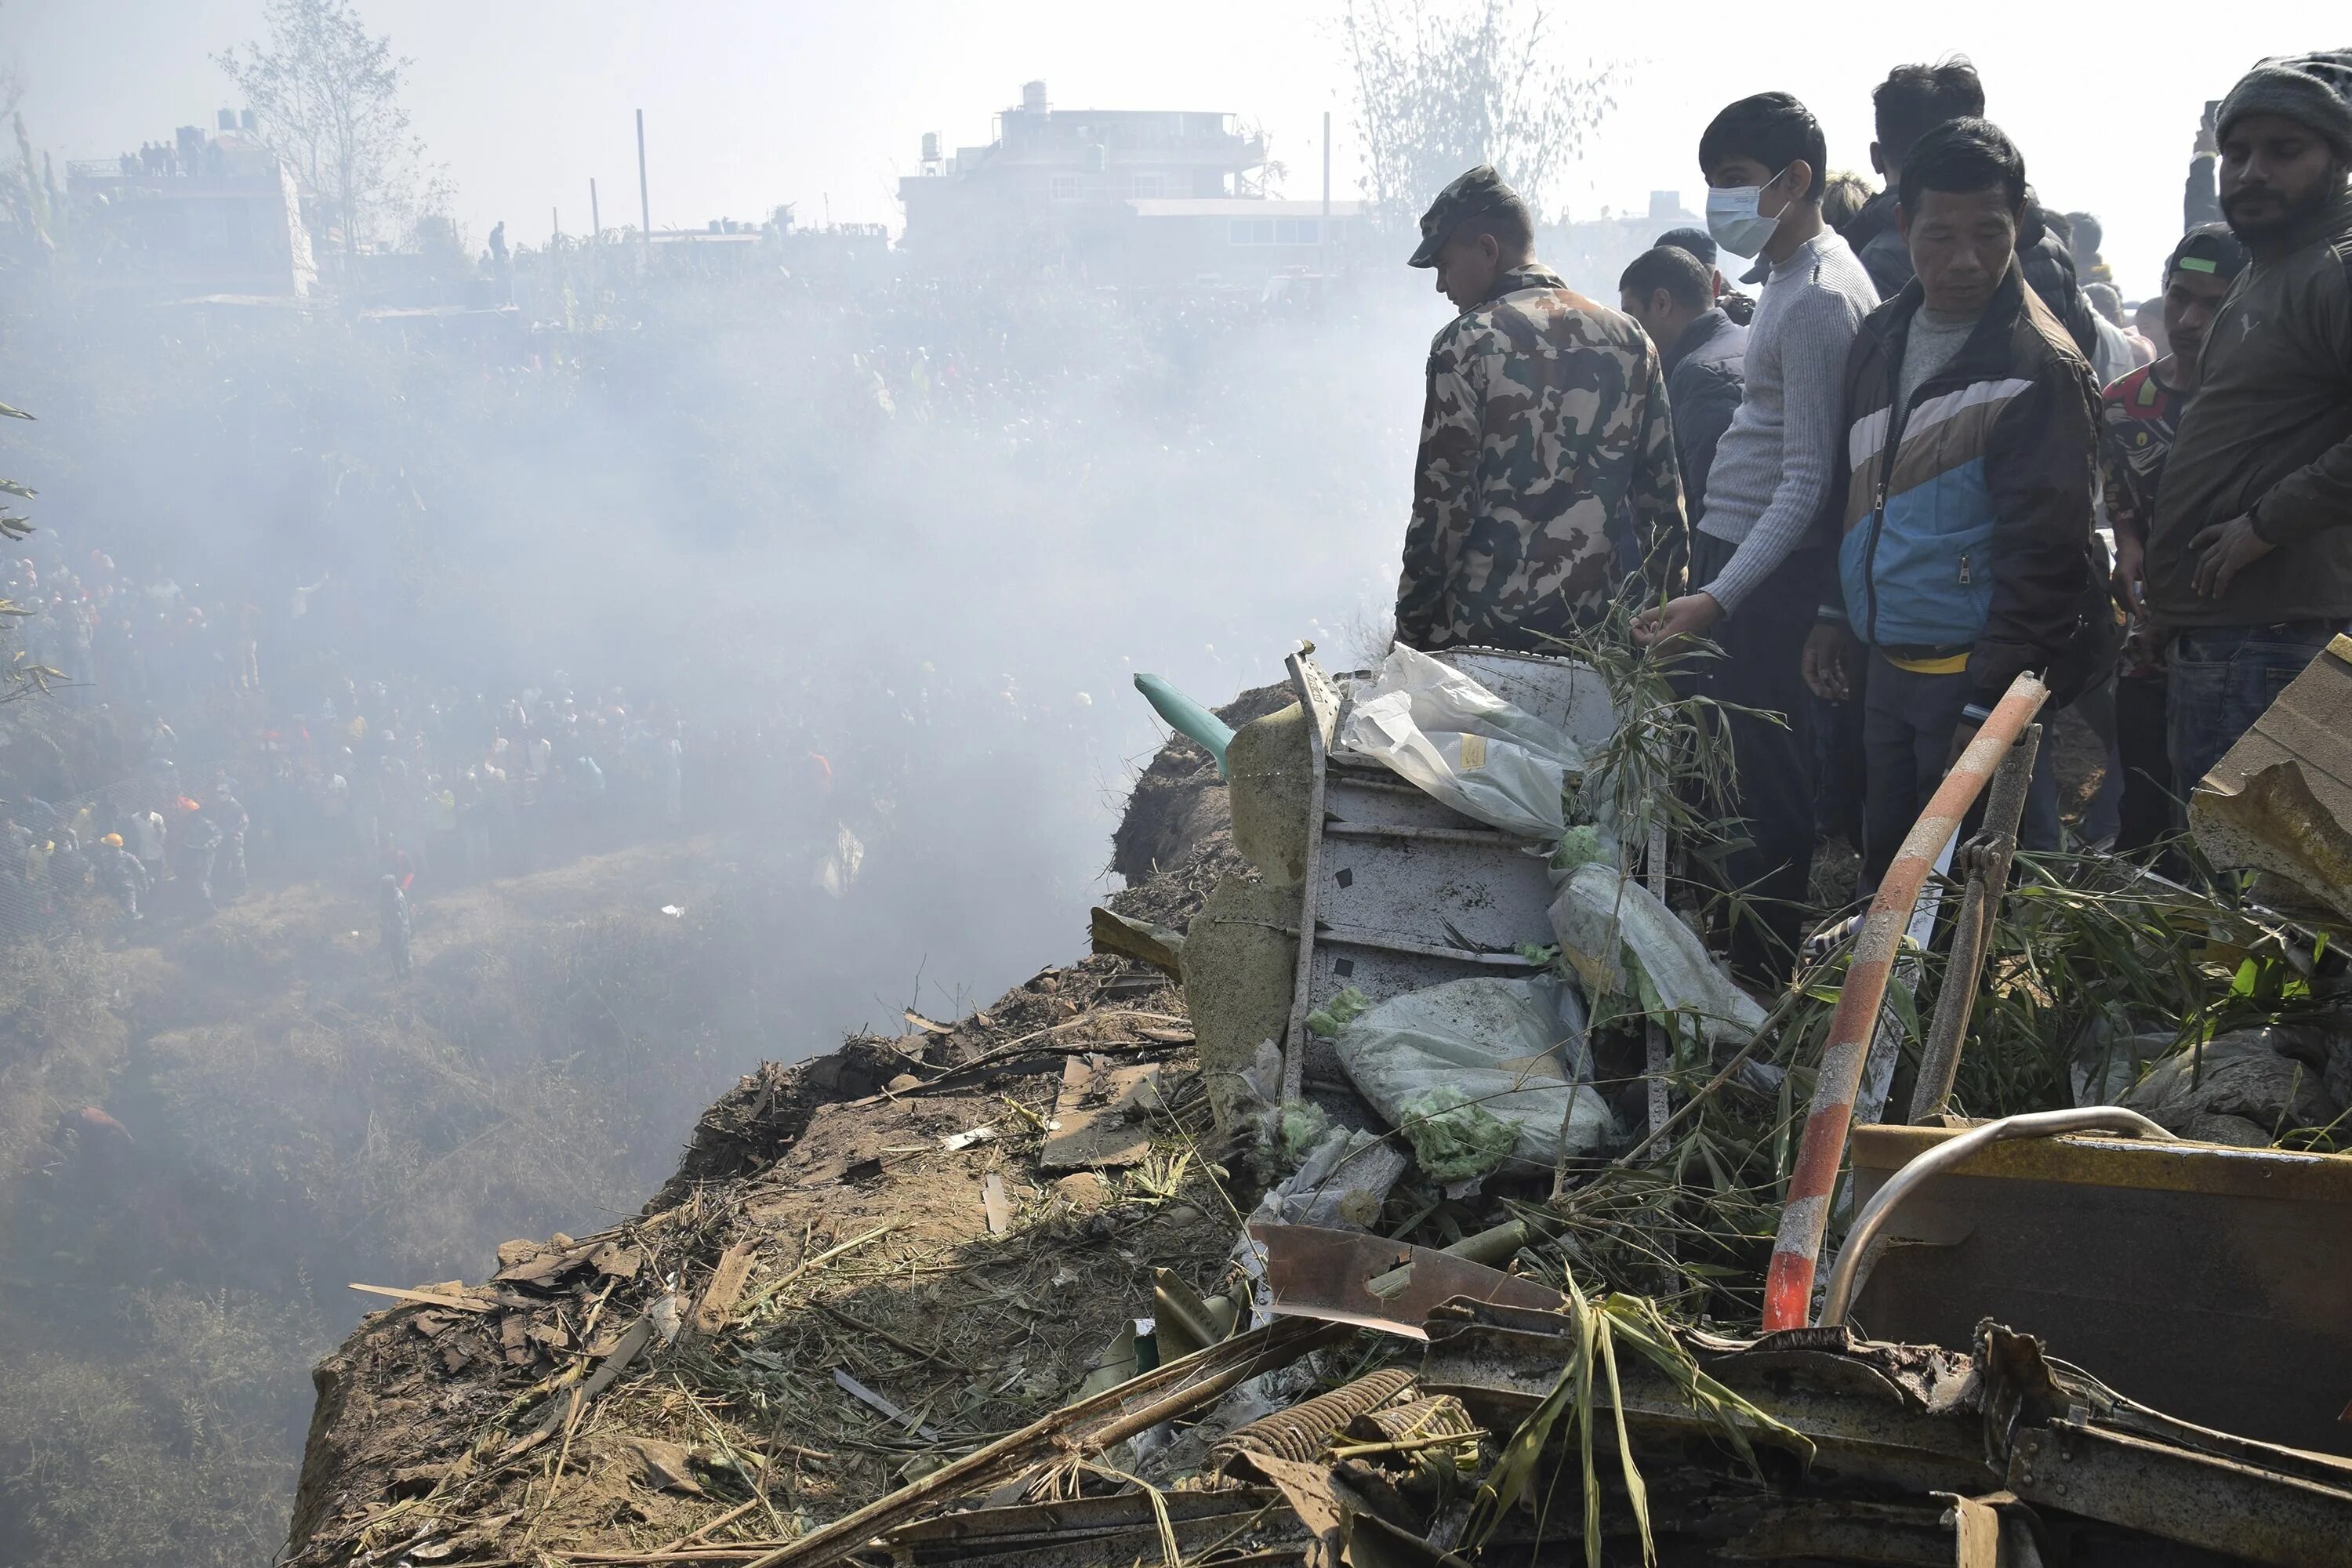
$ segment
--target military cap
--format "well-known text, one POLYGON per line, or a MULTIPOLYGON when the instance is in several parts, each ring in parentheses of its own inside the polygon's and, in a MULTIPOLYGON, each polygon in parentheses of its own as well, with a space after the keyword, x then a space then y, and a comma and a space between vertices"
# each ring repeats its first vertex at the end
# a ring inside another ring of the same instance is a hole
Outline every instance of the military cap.
POLYGON ((1434 267, 1439 250, 1465 223, 1509 205, 1518 198, 1491 164, 1481 164, 1461 174, 1440 192, 1420 221, 1421 242, 1409 259, 1410 267, 1423 268, 1434 267))

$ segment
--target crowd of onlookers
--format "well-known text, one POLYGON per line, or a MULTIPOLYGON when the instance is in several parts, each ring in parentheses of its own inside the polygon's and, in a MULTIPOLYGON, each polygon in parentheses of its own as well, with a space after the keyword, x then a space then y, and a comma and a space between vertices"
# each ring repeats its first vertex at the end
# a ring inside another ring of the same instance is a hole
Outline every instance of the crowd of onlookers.
MULTIPOLYGON (((1656 647, 1717 646, 1692 682, 1719 702, 1738 764, 1720 814, 1744 819, 1720 869, 1759 917, 1732 933, 1734 965, 1764 981, 1786 974, 1801 930, 1816 838, 1824 826, 1853 837, 1869 892, 1957 759, 2023 673, 2047 683, 2046 720, 2073 708, 2108 754, 2083 834, 2093 845, 2137 851, 2179 826, 2187 796, 2352 616, 2352 50, 2262 60, 2207 108, 2192 150, 2180 237, 2137 303, 2121 298, 2095 217, 2045 207, 1966 59, 1896 68, 1872 93, 1874 182, 1831 171, 1820 121, 1789 93, 1759 93, 1722 109, 1696 144, 1708 192, 1706 229, 1667 232, 1618 279, 1618 311, 1599 310, 1535 258, 1528 214, 1492 169, 1473 170, 1437 197, 1416 254, 1462 314, 1435 341, 1398 612, 1401 637, 1424 648, 1478 642, 1534 648, 1593 618, 1629 576, 1649 590, 1633 635, 1656 647)), ((2019 835, 2029 850, 2060 846, 2053 746, 2041 748, 2019 835)))
MULTIPOLYGON (((0 758, 0 934, 36 929, 76 896, 113 898, 129 919, 200 915, 248 880, 328 878, 373 889, 388 874, 407 892, 541 867, 566 855, 692 826, 765 820, 832 798, 836 769, 856 775, 863 800, 908 767, 950 700, 994 723, 1034 709, 996 668, 937 670, 836 655, 816 637, 797 640, 788 678, 719 679, 688 707, 656 692, 656 682, 467 675, 483 659, 445 637, 406 637, 383 613, 410 589, 384 580, 399 562, 338 545, 324 527, 299 542, 314 566, 221 551, 198 580, 68 514, 60 491, 29 537, 0 553, 0 597, 29 614, 6 625, 26 662, 55 672, 44 707, 70 720, 62 755, 0 758)), ((834 494, 824 464, 853 467, 951 427, 961 450, 977 442, 992 470, 1108 534, 1134 517, 1117 468, 1139 439, 1157 458, 1200 447, 1294 467, 1293 432, 1234 384, 1253 360, 1218 346, 1268 324, 1262 301, 1210 297, 1129 300, 1036 279, 951 287, 904 276, 837 290, 766 285, 799 328, 788 350, 806 359, 779 437, 795 492, 834 494)), ((670 300, 671 319, 598 344, 606 374, 700 375, 704 318, 670 300)), ((299 398, 275 383, 247 395, 302 438, 299 398)), ((681 626, 672 641, 712 640, 681 626)))
MULTIPOLYGON (((266 621, 249 606, 206 603, 166 575, 122 573, 103 551, 77 553, 61 528, 37 531, 0 570, 0 597, 31 613, 20 619, 27 661, 44 668, 63 722, 47 727, 70 738, 43 771, 21 755, 0 811, 0 931, 35 928, 66 899, 103 892, 133 921, 153 911, 202 914, 243 890, 255 863, 281 878, 389 874, 405 889, 421 876, 443 886, 532 868, 556 857, 677 826, 686 805, 685 723, 662 699, 636 702, 623 689, 578 687, 562 672, 500 698, 439 686, 415 675, 363 683, 346 675, 296 691, 264 680, 274 657, 266 621)), ((294 589, 297 621, 317 584, 294 589)))

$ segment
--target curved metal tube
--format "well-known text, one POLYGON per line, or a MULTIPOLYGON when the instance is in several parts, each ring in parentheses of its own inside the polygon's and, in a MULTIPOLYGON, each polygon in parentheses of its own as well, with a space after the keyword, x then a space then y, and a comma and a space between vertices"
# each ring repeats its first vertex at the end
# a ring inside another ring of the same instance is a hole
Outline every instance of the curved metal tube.
POLYGON ((1819 1325, 1834 1326, 1843 1322, 1853 1297, 1859 1291, 1870 1247, 1896 1206, 1926 1182, 1970 1158, 1982 1148, 1999 1142, 2093 1131, 2136 1133, 2162 1141, 2179 1141, 2174 1134, 2135 1111, 2110 1106, 2095 1106, 2016 1115, 1971 1129, 1904 1165, 1879 1189, 1853 1225, 1830 1274, 1819 1325))
POLYGON ((1869 1046, 1877 1029, 1888 977, 1928 871, 1983 787, 2049 696, 2048 688, 2032 673, 2021 673, 1943 780, 1882 878, 1840 988, 1767 1275, 1762 1326, 1768 1332, 1806 1326, 1832 1195, 1842 1163, 1869 1046))

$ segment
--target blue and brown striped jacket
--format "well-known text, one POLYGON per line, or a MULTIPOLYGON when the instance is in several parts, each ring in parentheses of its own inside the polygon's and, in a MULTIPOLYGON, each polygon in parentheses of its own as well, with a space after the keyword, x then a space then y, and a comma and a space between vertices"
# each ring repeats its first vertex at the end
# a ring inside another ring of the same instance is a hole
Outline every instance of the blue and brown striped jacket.
POLYGON ((2021 670, 2043 672, 2058 702, 2071 701, 2112 656, 2113 618, 2106 609, 2106 555, 2093 526, 2097 396, 2088 367, 2066 331, 2029 288, 2013 262, 1966 344, 1898 409, 1895 401, 1909 325, 1924 298, 1916 279, 1864 320, 1846 365, 1847 450, 1832 489, 1824 521, 1837 530, 1840 596, 1823 614, 1843 616, 1864 642, 1906 661, 1964 658, 1973 703, 1990 707, 2021 670))

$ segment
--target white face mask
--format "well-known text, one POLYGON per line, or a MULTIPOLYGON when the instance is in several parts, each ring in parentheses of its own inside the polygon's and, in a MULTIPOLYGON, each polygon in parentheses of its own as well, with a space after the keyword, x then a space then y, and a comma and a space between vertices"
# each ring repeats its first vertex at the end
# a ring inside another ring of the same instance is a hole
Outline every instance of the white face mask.
POLYGON ((1708 232, 1723 248, 1744 258, 1759 254, 1777 230, 1780 216, 1764 216, 1758 210, 1762 192, 1787 172, 1786 167, 1762 186, 1709 189, 1706 215, 1708 232))

